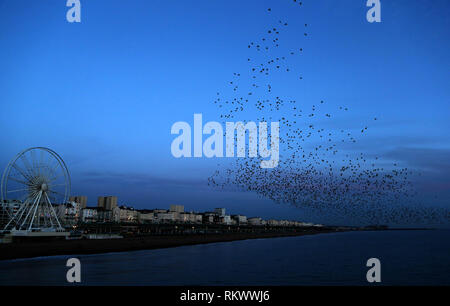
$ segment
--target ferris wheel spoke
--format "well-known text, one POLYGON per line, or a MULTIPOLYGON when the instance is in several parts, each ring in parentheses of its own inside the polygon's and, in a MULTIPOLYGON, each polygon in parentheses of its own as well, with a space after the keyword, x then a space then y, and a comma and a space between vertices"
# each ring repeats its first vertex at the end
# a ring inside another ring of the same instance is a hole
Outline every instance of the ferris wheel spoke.
POLYGON ((53 156, 54 155, 48 154, 47 163, 47 169, 48 175, 49 177, 52 173, 52 169, 56 168, 58 163, 57 160, 55 165, 55 160, 53 156))
POLYGON ((55 176, 53 176, 50 180, 50 182, 54 182, 58 180, 58 179, 63 177, 63 175, 59 174, 55 176))
POLYGON ((44 153, 45 152, 41 150, 40 153, 39 167, 38 169, 39 173, 41 173, 41 169, 43 165, 44 153))
POLYGON ((29 186, 30 183, 25 182, 14 177, 10 176, 7 178, 16 182, 24 185, 29 186))
POLYGON ((21 158, 22 162, 26 169, 29 175, 32 177, 34 176, 34 173, 33 168, 29 162, 26 156, 27 155, 21 155, 20 160, 21 158))
POLYGON ((59 193, 61 192, 52 191, 54 190, 49 190, 50 193, 62 196, 63 197, 66 195, 59 193))
POLYGON ((59 177, 60 176, 56 171, 59 166, 60 166, 59 162, 51 169, 49 177, 49 179, 51 175, 51 180, 56 180, 55 177, 59 177))
POLYGON ((41 167, 42 170, 41 175, 47 178, 50 177, 50 173, 49 166, 48 164, 43 163, 41 167))
POLYGON ((29 189, 17 189, 15 190, 8 190, 7 193, 12 193, 24 191, 29 191, 29 189))
POLYGON ((58 186, 66 186, 66 184, 64 183, 60 183, 62 184, 51 184, 51 187, 58 186))
POLYGON ((31 177, 26 173, 25 173, 23 169, 22 169, 18 166, 15 164, 13 164, 12 167, 18 172, 26 179, 31 182, 32 181, 32 177, 31 177))
POLYGON ((44 169, 45 177, 49 179, 52 175, 52 172, 51 167, 53 167, 49 164, 46 164, 44 169))
POLYGON ((49 192, 59 192, 63 193, 65 190, 65 188, 63 188, 67 185, 64 183, 60 183, 62 184, 49 184, 49 192))
POLYGON ((31 150, 30 153, 32 165, 32 169, 36 169, 37 165, 36 166, 36 161, 35 150, 31 150))
POLYGON ((34 192, 32 193, 25 194, 21 196, 20 196, 18 200, 23 203, 25 203, 28 199, 30 197, 34 194, 34 192))
POLYGON ((52 165, 52 159, 50 158, 51 156, 52 155, 48 154, 47 155, 42 161, 42 166, 44 175, 48 178, 50 175, 50 169, 52 165))

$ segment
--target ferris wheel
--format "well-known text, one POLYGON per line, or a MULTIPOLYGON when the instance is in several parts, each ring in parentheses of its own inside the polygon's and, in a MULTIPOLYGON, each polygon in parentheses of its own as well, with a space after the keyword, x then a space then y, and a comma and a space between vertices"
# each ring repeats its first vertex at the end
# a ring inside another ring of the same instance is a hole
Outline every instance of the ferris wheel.
POLYGON ((1 182, 1 199, 2 209, 7 218, 6 226, 2 230, 19 231, 54 231, 63 229, 55 209, 54 204, 66 204, 70 193, 70 175, 64 162, 60 156, 55 152, 47 148, 39 147, 33 147, 25 150, 19 153, 8 165, 3 174, 1 182))

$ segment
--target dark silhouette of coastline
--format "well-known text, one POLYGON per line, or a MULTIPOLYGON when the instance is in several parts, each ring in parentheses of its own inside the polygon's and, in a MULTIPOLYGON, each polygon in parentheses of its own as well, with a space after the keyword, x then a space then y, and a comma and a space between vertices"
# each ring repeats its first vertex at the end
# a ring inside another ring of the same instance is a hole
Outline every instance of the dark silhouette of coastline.
POLYGON ((258 233, 238 233, 216 234, 209 234, 203 235, 199 234, 187 235, 171 235, 134 237, 119 239, 66 240, 48 241, 30 241, 18 243, 0 244, 0 260, 39 257, 44 256, 67 255, 78 255, 133 251, 175 247, 190 245, 220 242, 228 242, 240 240, 298 236, 337 232, 341 232, 344 230, 318 229, 309 229, 307 230, 298 232, 258 233))

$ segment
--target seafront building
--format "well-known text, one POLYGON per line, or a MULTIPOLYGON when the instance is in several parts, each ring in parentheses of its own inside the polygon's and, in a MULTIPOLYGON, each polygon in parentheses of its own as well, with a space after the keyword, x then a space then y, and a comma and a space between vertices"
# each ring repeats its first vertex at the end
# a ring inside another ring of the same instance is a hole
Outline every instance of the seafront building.
MULTIPOLYGON (((69 225, 73 225, 77 224, 80 220, 82 216, 82 210, 86 208, 86 206, 83 208, 82 204, 78 203, 74 201, 71 201, 68 203, 56 206, 56 213, 59 219, 64 222, 64 223, 69 225)), ((75 198, 77 197, 71 197, 71 199, 75 198)), ((85 213, 89 213, 88 211, 85 213)))
POLYGON ((108 210, 112 210, 118 206, 117 203, 118 198, 115 196, 100 196, 102 197, 98 197, 98 207, 101 207, 108 210))
MULTIPOLYGON (((118 198, 115 196, 106 196, 98 197, 97 207, 87 206, 87 197, 83 196, 73 196, 70 200, 78 200, 60 205, 55 205, 58 217, 68 226, 73 226, 79 223, 136 224, 198 224, 249 226, 293 227, 308 226, 321 226, 308 223, 286 220, 275 220, 273 219, 265 220, 260 217, 249 217, 242 215, 226 215, 226 208, 214 208, 213 211, 201 212, 186 212, 184 205, 170 205, 170 209, 146 209, 138 210, 132 207, 122 205, 118 206, 118 198)), ((12 207, 19 206, 20 203, 8 203, 12 207)))
POLYGON ((258 225, 262 225, 262 220, 263 222, 262 218, 258 217, 251 217, 253 218, 248 218, 248 224, 257 226, 258 225))
POLYGON ((231 218, 232 217, 228 215, 224 215, 219 218, 219 223, 227 225, 233 225, 235 224, 231 218))
POLYGON ((184 206, 180 205, 170 205, 170 211, 172 212, 176 212, 180 213, 184 212, 184 206))
POLYGON ((90 223, 97 222, 97 208, 95 207, 87 207, 81 210, 81 222, 86 223, 90 223))
POLYGON ((214 214, 215 212, 218 216, 223 217, 225 216, 226 209, 224 208, 215 208, 214 210, 214 214))
POLYGON ((87 196, 72 196, 70 197, 69 198, 69 202, 72 202, 80 204, 81 208, 86 208, 87 206, 87 196))
POLYGON ((248 223, 247 218, 246 216, 240 215, 232 215, 231 218, 234 219, 237 225, 244 225, 248 223))
POLYGON ((149 223, 154 223, 155 217, 155 216, 152 210, 137 210, 138 216, 138 223, 144 224, 149 223))

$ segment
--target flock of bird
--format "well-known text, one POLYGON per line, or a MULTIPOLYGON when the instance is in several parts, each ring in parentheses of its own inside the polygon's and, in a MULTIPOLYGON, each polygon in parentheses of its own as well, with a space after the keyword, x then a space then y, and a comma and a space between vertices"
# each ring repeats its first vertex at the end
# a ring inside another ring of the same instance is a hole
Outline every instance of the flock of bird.
MULTIPOLYGON (((304 77, 289 65, 291 58, 304 54, 303 46, 286 52, 281 46, 282 32, 288 29, 289 23, 279 19, 276 26, 267 27, 264 37, 247 44, 249 55, 246 61, 249 66, 246 72, 235 72, 229 84, 230 88, 225 95, 218 92, 213 103, 220 109, 222 121, 244 118, 246 114, 258 114, 257 122, 280 122, 280 159, 278 167, 271 169, 264 169, 260 167, 261 158, 247 157, 234 159, 234 165, 223 168, 219 167, 209 179, 209 185, 221 187, 236 186, 242 190, 253 192, 279 203, 286 203, 321 215, 336 216, 344 216, 353 220, 369 224, 430 223, 442 222, 443 217, 448 220, 448 211, 444 210, 426 208, 413 202, 416 194, 410 179, 412 171, 393 162, 389 162, 371 154, 355 153, 354 145, 369 131, 369 127, 377 123, 378 117, 373 117, 358 129, 327 128, 333 125, 333 118, 343 118, 350 110, 346 105, 336 105, 320 100, 307 107, 299 101, 285 98, 276 93, 276 80, 294 79, 301 83, 304 77)), ((304 22, 302 38, 308 39, 308 24, 304 22)), ((293 0, 294 4, 302 5, 302 2, 293 0)), ((273 14, 272 9, 268 8, 267 13, 273 14)), ((270 139, 260 139, 258 141, 266 141, 270 139)))

